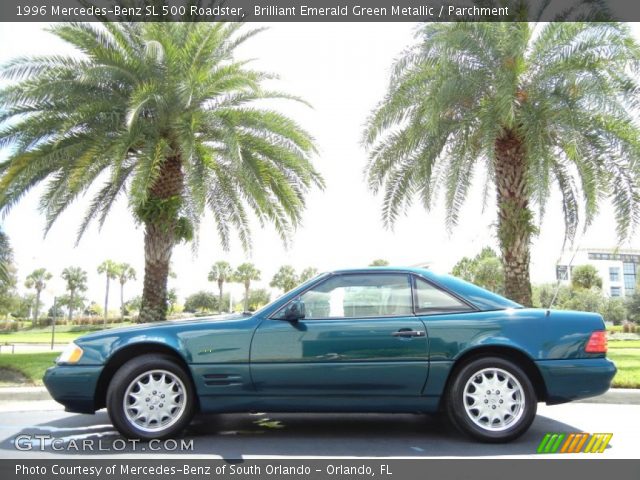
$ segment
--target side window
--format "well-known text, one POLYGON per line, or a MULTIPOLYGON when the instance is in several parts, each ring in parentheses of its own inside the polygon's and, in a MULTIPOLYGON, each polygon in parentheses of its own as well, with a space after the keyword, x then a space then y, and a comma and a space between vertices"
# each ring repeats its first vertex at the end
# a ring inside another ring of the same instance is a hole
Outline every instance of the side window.
POLYGON ((423 280, 416 278, 416 313, 419 314, 447 312, 462 312, 472 310, 469 306, 463 302, 423 280))
POLYGON ((348 274, 333 277, 301 295, 301 299, 305 307, 306 319, 339 318, 347 318, 412 315, 413 309, 409 276, 402 274, 348 274))

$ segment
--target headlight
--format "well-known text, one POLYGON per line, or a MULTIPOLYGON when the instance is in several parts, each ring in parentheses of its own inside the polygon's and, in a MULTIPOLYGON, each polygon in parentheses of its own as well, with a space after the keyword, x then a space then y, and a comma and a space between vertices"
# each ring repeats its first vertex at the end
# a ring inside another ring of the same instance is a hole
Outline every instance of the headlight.
POLYGON ((55 363, 68 363, 72 364, 78 362, 82 356, 83 350, 78 346, 75 343, 71 342, 65 348, 62 352, 57 358, 55 363))

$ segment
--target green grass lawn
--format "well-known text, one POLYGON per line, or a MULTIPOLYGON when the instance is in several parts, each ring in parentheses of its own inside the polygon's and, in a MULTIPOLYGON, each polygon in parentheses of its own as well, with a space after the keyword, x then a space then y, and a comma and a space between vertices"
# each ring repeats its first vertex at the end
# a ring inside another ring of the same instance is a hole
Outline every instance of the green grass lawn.
MULTIPOLYGON (((0 344, 27 343, 51 343, 51 332, 46 333, 44 332, 13 332, 8 334, 0 334, 0 344)), ((56 332, 54 342, 57 344, 65 344, 86 333, 89 331, 81 331, 79 332, 56 332)))
POLYGON ((609 340, 608 343, 608 349, 640 349, 640 340, 609 340))
POLYGON ((640 388, 640 348, 615 348, 610 350, 607 355, 617 365, 618 371, 613 381, 613 386, 620 388, 640 388))
POLYGON ((28 380, 27 384, 42 385, 42 378, 46 369, 52 365, 59 352, 46 352, 44 353, 34 353, 4 354, 0 355, 0 385, 6 386, 14 382, 8 382, 6 373, 19 372, 28 380))
MULTIPOLYGON (((0 344, 23 343, 50 343, 51 339, 51 326, 46 328, 30 329, 7 333, 0 333, 0 344)), ((84 334, 104 329, 102 326, 80 326, 76 325, 70 326, 66 325, 62 325, 56 328, 54 341, 57 343, 65 344, 84 334)), ((128 322, 123 323, 109 324, 107 328, 112 328, 132 325, 128 322)))

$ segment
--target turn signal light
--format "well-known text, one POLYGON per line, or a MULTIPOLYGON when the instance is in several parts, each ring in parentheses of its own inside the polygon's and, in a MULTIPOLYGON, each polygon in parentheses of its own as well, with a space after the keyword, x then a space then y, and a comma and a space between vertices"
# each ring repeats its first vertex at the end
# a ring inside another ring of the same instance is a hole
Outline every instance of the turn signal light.
POLYGON ((79 361, 83 354, 83 350, 78 346, 75 343, 71 342, 66 347, 57 359, 56 358, 56 363, 73 364, 79 361))
POLYGON ((608 348, 607 345, 607 336, 606 331, 594 331, 591 335, 585 347, 585 353, 606 353, 608 348))

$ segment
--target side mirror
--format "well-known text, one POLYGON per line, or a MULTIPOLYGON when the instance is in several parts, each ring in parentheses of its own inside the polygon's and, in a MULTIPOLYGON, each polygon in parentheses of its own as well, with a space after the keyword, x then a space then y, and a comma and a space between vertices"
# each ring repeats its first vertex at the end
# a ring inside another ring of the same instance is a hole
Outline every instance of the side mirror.
POLYGON ((300 320, 305 318, 305 307, 304 302, 299 299, 296 299, 289 304, 285 310, 283 317, 284 320, 292 322, 296 322, 300 320))

